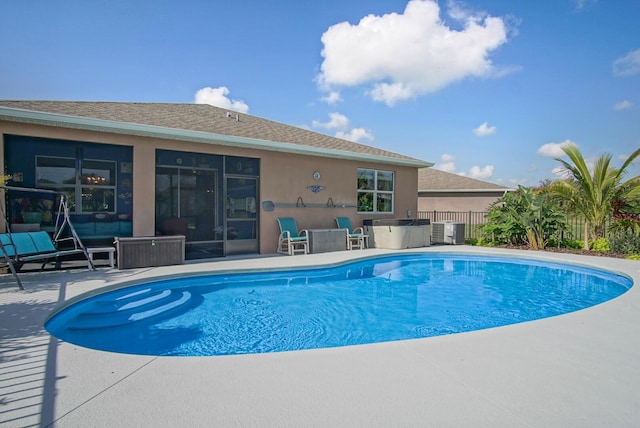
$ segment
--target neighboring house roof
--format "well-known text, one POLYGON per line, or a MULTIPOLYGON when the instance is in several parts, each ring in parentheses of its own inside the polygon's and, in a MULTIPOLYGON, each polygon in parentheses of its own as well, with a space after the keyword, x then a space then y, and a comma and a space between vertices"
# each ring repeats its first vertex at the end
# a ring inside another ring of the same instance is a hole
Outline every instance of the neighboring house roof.
POLYGON ((0 120, 117 133, 232 146, 319 156, 362 160, 417 167, 434 165, 418 159, 308 130, 205 104, 143 103, 0 100, 0 120))
POLYGON ((450 173, 431 168, 420 168, 418 172, 418 189, 419 193, 429 192, 438 193, 454 193, 458 192, 462 193, 479 192, 504 192, 513 190, 513 189, 495 184, 450 173))

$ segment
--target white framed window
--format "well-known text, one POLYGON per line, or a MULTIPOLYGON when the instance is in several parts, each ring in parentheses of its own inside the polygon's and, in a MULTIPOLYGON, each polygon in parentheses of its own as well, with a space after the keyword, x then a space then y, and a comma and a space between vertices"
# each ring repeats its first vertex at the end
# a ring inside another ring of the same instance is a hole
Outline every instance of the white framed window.
POLYGON ((394 171, 387 171, 370 169, 358 168, 357 173, 357 189, 358 213, 393 213, 394 205, 394 171))

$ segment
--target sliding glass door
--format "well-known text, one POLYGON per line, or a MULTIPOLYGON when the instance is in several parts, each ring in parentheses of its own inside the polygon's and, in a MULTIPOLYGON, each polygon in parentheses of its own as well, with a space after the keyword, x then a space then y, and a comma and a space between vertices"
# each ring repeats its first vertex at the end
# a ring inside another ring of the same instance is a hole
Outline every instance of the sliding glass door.
POLYGON ((226 221, 227 237, 226 254, 250 253, 259 251, 257 231, 257 213, 256 206, 258 194, 258 184, 256 178, 233 176, 227 176, 226 181, 226 221))
POLYGON ((219 196, 220 190, 218 186, 218 171, 213 169, 182 168, 170 167, 156 167, 156 226, 158 235, 186 235, 186 258, 191 259, 216 257, 223 255, 222 233, 223 227, 222 220, 218 214, 219 196))
POLYGON ((252 158, 163 150, 156 151, 155 215, 156 235, 184 235, 186 239, 186 260, 217 257, 232 254, 246 254, 259 252, 258 235, 258 197, 259 159, 252 158))

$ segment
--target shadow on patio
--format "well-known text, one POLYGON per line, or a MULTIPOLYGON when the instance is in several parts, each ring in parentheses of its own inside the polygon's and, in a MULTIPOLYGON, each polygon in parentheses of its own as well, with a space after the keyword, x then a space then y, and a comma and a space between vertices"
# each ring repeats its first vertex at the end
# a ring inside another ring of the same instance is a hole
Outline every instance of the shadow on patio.
POLYGON ((20 291, 11 275, 0 276, 0 353, 0 421, 15 427, 49 427, 55 422, 56 384, 60 379, 56 373, 59 340, 48 334, 44 327, 45 321, 55 307, 67 299, 67 286, 79 280, 105 280, 104 272, 96 271, 90 271, 58 272, 25 273, 21 275, 26 291, 20 291))

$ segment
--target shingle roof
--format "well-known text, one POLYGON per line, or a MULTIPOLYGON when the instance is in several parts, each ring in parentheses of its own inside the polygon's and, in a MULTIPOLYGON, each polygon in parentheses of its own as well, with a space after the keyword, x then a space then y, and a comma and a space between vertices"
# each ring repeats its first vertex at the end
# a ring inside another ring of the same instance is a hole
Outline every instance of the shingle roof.
POLYGON ((501 191, 511 190, 510 188, 483 181, 430 168, 420 168, 418 171, 418 192, 437 191, 501 191))
POLYGON ((34 101, 24 100, 0 100, 0 107, 92 119, 165 128, 179 130, 190 131, 245 138, 278 143, 283 143, 331 151, 339 151, 385 158, 392 160, 415 162, 424 166, 430 163, 411 157, 292 126, 246 114, 239 113, 205 104, 196 104, 113 102, 34 101))

